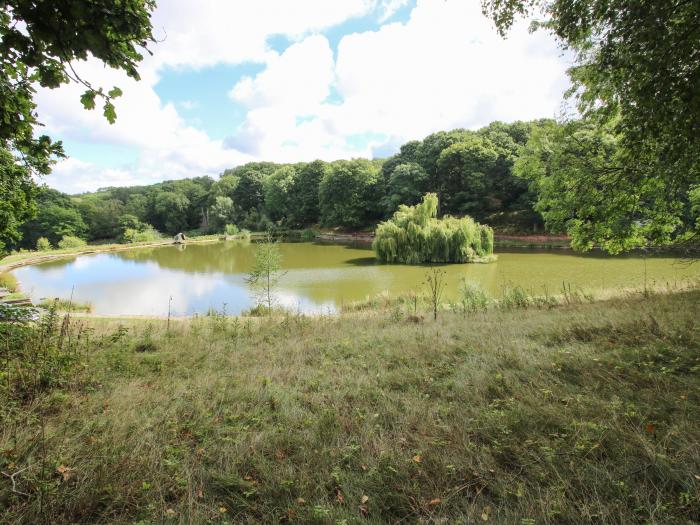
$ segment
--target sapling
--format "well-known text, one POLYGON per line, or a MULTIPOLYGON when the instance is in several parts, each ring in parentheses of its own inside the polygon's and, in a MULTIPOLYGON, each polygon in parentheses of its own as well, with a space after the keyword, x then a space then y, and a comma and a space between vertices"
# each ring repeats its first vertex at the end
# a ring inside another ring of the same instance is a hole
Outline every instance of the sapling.
POLYGON ((429 290, 429 297, 432 307, 435 321, 437 318, 438 309, 446 286, 446 272, 434 267, 427 272, 425 284, 426 284, 429 290))
POLYGON ((278 243, 272 240, 271 234, 268 234, 263 242, 258 243, 255 252, 255 258, 253 266, 246 279, 246 281, 256 293, 259 305, 262 299, 265 303, 269 315, 271 316, 274 299, 274 293, 279 281, 284 274, 281 270, 281 262, 282 258, 278 243))

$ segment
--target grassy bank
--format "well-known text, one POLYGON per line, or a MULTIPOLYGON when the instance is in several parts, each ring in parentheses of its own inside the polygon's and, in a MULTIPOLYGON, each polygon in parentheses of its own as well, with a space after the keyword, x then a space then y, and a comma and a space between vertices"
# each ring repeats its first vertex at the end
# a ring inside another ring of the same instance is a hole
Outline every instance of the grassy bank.
POLYGON ((169 331, 165 321, 68 320, 56 314, 28 331, 3 348, 2 417, 0 436, 0 520, 4 523, 309 523, 691 523, 700 519, 700 330, 697 319, 700 291, 691 291, 540 309, 491 310, 467 315, 442 311, 436 323, 393 311, 314 318, 290 316, 248 320, 213 316, 171 322, 169 331))
MULTIPOLYGON (((173 239, 164 239, 162 240, 145 242, 141 243, 117 243, 86 245, 81 247, 58 249, 54 249, 43 251, 25 251, 17 252, 0 259, 0 272, 8 271, 18 267, 57 259, 85 254, 120 251, 161 246, 172 245, 173 239)), ((194 238, 189 238, 185 243, 198 243, 219 242, 221 235, 207 235, 194 238)))
POLYGON ((571 249, 570 241, 568 238, 559 236, 533 235, 504 235, 494 234, 494 246, 497 248, 530 248, 553 249, 571 249))

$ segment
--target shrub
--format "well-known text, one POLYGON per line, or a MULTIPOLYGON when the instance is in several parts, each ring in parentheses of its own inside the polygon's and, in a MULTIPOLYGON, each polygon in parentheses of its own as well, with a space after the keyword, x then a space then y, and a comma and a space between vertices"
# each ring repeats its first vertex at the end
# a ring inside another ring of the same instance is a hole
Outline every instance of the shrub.
POLYGON ((306 229, 301 232, 301 240, 306 241, 311 241, 315 239, 316 237, 316 233, 315 231, 310 229, 306 229))
POLYGON ((156 229, 149 225, 143 230, 137 233, 134 238, 134 242, 146 242, 155 241, 161 239, 161 235, 156 229))
POLYGON ((58 243, 58 247, 62 249, 73 248, 77 248, 87 245, 86 241, 78 237, 69 235, 64 235, 58 243))
POLYGON ((425 284, 427 285, 429 292, 429 299, 433 309, 434 320, 437 320, 437 315, 441 302, 442 296, 446 286, 447 273, 444 271, 437 268, 432 268, 427 272, 425 284))
POLYGON ((224 230, 226 235, 233 236, 238 234, 239 232, 239 228, 234 224, 226 224, 224 230))
POLYGON ((127 243, 149 242, 161 239, 161 234, 150 225, 144 225, 141 230, 130 228, 125 229, 122 235, 122 240, 127 243))
POLYGON ((121 238, 122 242, 127 243, 131 243, 135 242, 134 239, 139 232, 137 229, 131 228, 126 228, 122 233, 121 238))
POLYGON ((52 247, 49 241, 46 237, 41 237, 37 240, 36 245, 36 249, 39 251, 48 251, 52 249, 52 247))
POLYGON ((528 308, 532 303, 531 297, 527 293, 521 286, 506 286, 503 291, 503 295, 500 303, 500 307, 505 310, 519 308, 528 308))
POLYGON ((9 273, 0 273, 0 288, 5 288, 12 292, 16 292, 19 288, 17 280, 15 276, 9 273))
POLYGON ((487 293, 476 283, 466 281, 465 279, 462 279, 459 290, 460 303, 465 313, 468 312, 475 312, 481 310, 486 311, 491 300, 487 293))
POLYGON ((390 220, 380 223, 376 230, 373 248, 378 259, 383 262, 408 264, 486 262, 494 259, 493 252, 493 232, 490 227, 477 223, 471 217, 456 218, 449 216, 437 219, 438 198, 435 194, 429 193, 424 196, 422 203, 415 206, 402 205, 390 220))

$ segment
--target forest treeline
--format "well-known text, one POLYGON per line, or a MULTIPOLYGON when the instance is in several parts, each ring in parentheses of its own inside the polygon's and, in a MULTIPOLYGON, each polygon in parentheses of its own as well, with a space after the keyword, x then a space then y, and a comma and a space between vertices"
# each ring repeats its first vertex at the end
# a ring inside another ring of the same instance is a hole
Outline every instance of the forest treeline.
POLYGON ((124 238, 124 232, 144 231, 151 227, 159 232, 170 235, 180 232, 219 233, 231 224, 254 231, 282 228, 300 228, 312 225, 350 229, 367 228, 391 216, 401 204, 415 205, 429 192, 437 193, 439 200, 439 215, 469 215, 482 222, 530 231, 543 229, 542 217, 534 210, 536 198, 527 180, 514 174, 514 166, 534 129, 544 126, 557 126, 553 121, 542 120, 533 122, 493 123, 476 131, 461 129, 433 133, 421 141, 412 141, 401 146, 398 153, 387 159, 360 159, 284 164, 253 162, 225 170, 217 180, 206 176, 164 182, 146 186, 118 187, 72 196, 44 187, 40 189, 36 217, 21 226, 22 239, 13 248, 34 248, 42 236, 55 246, 63 236, 75 236, 90 241, 124 238))
POLYGON ((549 31, 576 57, 568 72, 571 85, 566 96, 579 119, 560 123, 550 120, 505 124, 497 122, 477 131, 458 130, 434 133, 423 140, 406 143, 395 156, 384 160, 358 160, 282 165, 264 162, 248 164, 225 171, 218 180, 203 177, 132 188, 113 188, 73 197, 35 186, 36 177, 50 174, 53 164, 65 156, 62 143, 40 133, 34 85, 53 88, 76 81, 87 89, 79 99, 88 111, 100 105, 108 122, 116 121, 114 101, 123 92, 116 86, 107 91, 75 78, 70 63, 89 54, 138 80, 138 64, 154 40, 150 18, 156 2, 137 0, 117 16, 108 0, 77 0, 64 4, 18 0, 17 6, 1 8, 3 41, 0 52, 6 66, 0 73, 0 249, 33 248, 42 236, 41 246, 108 239, 143 240, 161 233, 247 229, 293 228, 316 224, 354 229, 369 227, 390 216, 399 204, 415 204, 424 193, 436 193, 440 201, 439 214, 472 215, 477 221, 497 227, 507 224, 526 231, 544 224, 551 232, 567 232, 575 249, 599 247, 613 254, 638 248, 676 246, 696 253, 700 248, 700 2, 660 2, 656 0, 543 0, 482 0, 482 10, 504 37, 518 18, 539 18, 532 28, 549 31))
POLYGON ((598 246, 613 254, 644 246, 681 244, 695 250, 700 230, 700 186, 690 177, 675 182, 672 192, 657 179, 658 196, 616 190, 629 179, 624 170, 631 162, 623 145, 625 135, 608 125, 586 118, 564 122, 547 119, 511 123, 495 122, 478 130, 458 129, 433 133, 420 141, 406 142, 395 155, 385 159, 358 159, 287 164, 252 162, 223 171, 218 180, 205 176, 163 182, 147 186, 117 187, 71 196, 46 187, 39 188, 35 217, 19 227, 20 239, 7 242, 9 249, 36 249, 38 241, 55 246, 66 236, 90 241, 117 240, 125 242, 148 240, 177 233, 208 234, 246 230, 298 229, 316 225, 351 230, 368 229, 391 217, 401 204, 416 205, 428 192, 438 195, 438 216, 468 216, 499 231, 569 233, 574 247, 583 250, 598 246))

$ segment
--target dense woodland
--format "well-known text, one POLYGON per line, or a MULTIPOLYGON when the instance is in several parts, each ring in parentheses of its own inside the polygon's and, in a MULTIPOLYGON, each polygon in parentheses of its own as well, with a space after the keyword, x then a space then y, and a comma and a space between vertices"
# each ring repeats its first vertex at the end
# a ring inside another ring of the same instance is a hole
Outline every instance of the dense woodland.
POLYGON ((73 81, 87 88, 80 100, 88 111, 100 105, 108 122, 117 118, 112 100, 122 95, 118 86, 108 91, 76 77, 66 65, 89 54, 138 80, 137 65, 154 40, 149 16, 156 4, 151 0, 129 0, 115 17, 112 1, 78 0, 65 4, 16 0, 7 4, 0 20, 2 35, 0 89, 0 253, 19 248, 33 248, 41 235, 54 244, 66 234, 94 241, 118 238, 133 240, 182 231, 220 232, 226 224, 257 230, 278 226, 286 228, 316 224, 353 229, 369 227, 390 216, 401 204, 414 204, 428 191, 439 195, 439 214, 468 215, 492 226, 511 225, 526 231, 545 225, 551 231, 569 233, 574 247, 583 250, 598 246, 614 254, 639 247, 678 245, 696 249, 700 238, 700 8, 697 2, 660 2, 652 0, 547 0, 482 0, 483 11, 504 37, 516 19, 535 16, 533 28, 549 31, 577 57, 568 74, 572 85, 567 95, 580 118, 566 122, 494 123, 478 131, 459 130, 440 132, 402 146, 398 154, 386 160, 357 160, 286 165, 253 163, 226 170, 217 181, 205 176, 135 188, 113 188, 72 198, 35 185, 34 176, 50 174, 52 165, 65 155, 61 143, 38 133, 40 124, 34 100, 34 85, 55 88, 73 81), (75 17, 89 19, 76 32, 75 17))
POLYGON ((412 141, 403 145, 397 154, 387 159, 360 159, 290 164, 256 162, 225 170, 217 180, 204 176, 144 186, 105 189, 72 197, 46 187, 39 190, 37 216, 21 226, 22 239, 13 247, 34 248, 39 237, 46 237, 54 246, 66 234, 94 241, 122 238, 126 230, 145 230, 149 225, 165 235, 183 232, 219 233, 229 224, 255 231, 277 228, 298 228, 314 225, 352 229, 368 228, 392 215, 401 204, 413 205, 419 202, 425 193, 434 192, 439 196, 440 214, 469 215, 482 222, 512 226, 529 231, 542 229, 542 219, 533 208, 536 196, 529 188, 529 182, 513 173, 519 151, 526 146, 534 128, 557 125, 552 121, 506 123, 495 122, 477 131, 460 129, 432 134, 421 141, 412 141))
POLYGON ((610 126, 586 119, 563 122, 545 119, 530 122, 494 123, 475 131, 460 129, 436 132, 419 141, 407 142, 389 159, 359 159, 287 164, 253 162, 225 170, 216 181, 208 175, 144 186, 108 188, 96 192, 70 196, 44 186, 37 191, 36 216, 19 227, 18 237, 5 239, 7 249, 34 249, 42 237, 55 247, 64 236, 74 236, 91 242, 148 240, 177 233, 210 234, 239 229, 262 231, 316 226, 354 230, 369 229, 392 216, 402 205, 416 205, 426 193, 436 193, 439 201, 438 215, 469 216, 500 231, 570 233, 574 247, 585 250, 598 245, 613 254, 649 244, 662 245, 681 244, 695 250, 700 221, 700 187, 688 178, 679 178, 665 189, 660 178, 654 182, 661 192, 652 200, 642 193, 612 192, 611 187, 620 184, 620 165, 629 157, 622 143, 625 136, 610 126))

